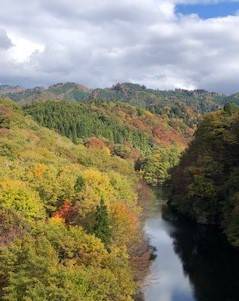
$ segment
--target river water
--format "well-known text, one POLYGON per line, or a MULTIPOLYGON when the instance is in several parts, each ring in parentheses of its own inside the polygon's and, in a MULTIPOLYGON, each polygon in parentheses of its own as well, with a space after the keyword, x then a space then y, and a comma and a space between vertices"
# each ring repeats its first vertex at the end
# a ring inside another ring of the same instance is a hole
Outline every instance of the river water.
POLYGON ((144 281, 143 292, 145 301, 239 301, 239 251, 231 247, 227 242, 224 236, 219 234, 215 228, 196 225, 176 219, 171 216, 162 214, 161 201, 157 200, 154 204, 150 213, 146 219, 144 228, 145 234, 149 241, 150 245, 154 247, 156 258, 152 261, 150 269, 144 281))

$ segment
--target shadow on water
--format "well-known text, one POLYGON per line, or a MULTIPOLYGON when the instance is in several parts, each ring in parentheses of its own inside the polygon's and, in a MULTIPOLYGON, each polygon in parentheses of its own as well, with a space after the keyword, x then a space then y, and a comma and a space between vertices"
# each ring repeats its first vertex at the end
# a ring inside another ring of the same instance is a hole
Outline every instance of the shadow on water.
POLYGON ((194 292, 194 298, 198 301, 239 301, 239 250, 232 247, 227 241, 224 235, 220 234, 218 230, 214 226, 197 225, 185 220, 172 218, 174 214, 167 211, 165 211, 162 218, 173 225, 168 233, 173 240, 173 245, 175 253, 178 255, 182 263, 184 273, 188 276, 194 292))
POLYGON ((149 240, 151 245, 156 248, 156 258, 152 263, 149 274, 146 278, 143 290, 146 301, 239 301, 239 250, 232 248, 221 233, 216 228, 200 225, 196 225, 184 220, 180 219, 167 210, 161 210, 158 203, 153 209, 150 216, 146 219, 145 226, 145 233, 149 240))

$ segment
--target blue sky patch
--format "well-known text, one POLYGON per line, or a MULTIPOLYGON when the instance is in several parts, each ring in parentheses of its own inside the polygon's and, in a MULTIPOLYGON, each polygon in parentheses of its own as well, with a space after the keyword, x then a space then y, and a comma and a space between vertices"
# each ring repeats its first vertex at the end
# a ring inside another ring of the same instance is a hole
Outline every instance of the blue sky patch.
POLYGON ((222 17, 230 15, 235 15, 238 10, 239 12, 239 2, 232 2, 226 1, 221 3, 213 4, 183 4, 177 5, 176 10, 177 13, 180 13, 184 15, 195 14, 199 15, 201 18, 205 19, 218 17, 222 17))

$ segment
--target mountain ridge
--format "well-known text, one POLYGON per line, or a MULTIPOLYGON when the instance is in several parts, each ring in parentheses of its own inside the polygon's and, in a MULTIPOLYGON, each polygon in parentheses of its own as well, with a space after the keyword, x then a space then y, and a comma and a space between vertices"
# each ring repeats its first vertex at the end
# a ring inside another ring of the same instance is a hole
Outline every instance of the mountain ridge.
MULTIPOLYGON (((60 90, 74 89, 78 89, 80 91, 85 92, 89 94, 89 99, 97 97, 98 92, 105 91, 111 92, 116 91, 126 92, 132 89, 133 90, 138 92, 147 91, 159 93, 182 93, 195 96, 203 95, 207 94, 212 96, 233 97, 239 93, 234 93, 230 96, 226 96, 225 94, 212 91, 208 91, 203 89, 197 89, 191 90, 180 88, 171 89, 167 90, 162 90, 158 89, 148 88, 144 85, 136 84, 138 83, 124 82, 119 82, 114 85, 110 87, 100 88, 90 88, 86 86, 79 83, 73 82, 57 82, 54 84, 52 84, 46 87, 41 86, 37 86, 32 88, 26 88, 19 85, 0 84, 0 95, 7 94, 10 98, 14 96, 14 94, 18 94, 29 92, 35 93, 36 92, 51 92, 49 91, 56 92, 58 95, 60 90)), ((62 91, 63 93, 66 91, 62 91)))
POLYGON ((90 89, 80 84, 69 82, 64 83, 57 83, 46 88, 42 87, 37 87, 30 89, 26 89, 18 87, 0 86, 0 95, 11 99, 24 105, 30 104, 37 101, 44 102, 50 100, 60 101, 64 100, 68 101, 85 102, 121 102, 130 104, 130 105, 143 108, 153 113, 166 116, 171 120, 175 118, 180 118, 188 126, 194 128, 201 119, 201 115, 222 108, 226 103, 230 102, 239 103, 239 99, 236 94, 229 96, 214 92, 210 92, 201 89, 193 90, 178 89, 165 91, 147 88, 146 86, 133 83, 118 83, 109 88, 102 88, 90 89))

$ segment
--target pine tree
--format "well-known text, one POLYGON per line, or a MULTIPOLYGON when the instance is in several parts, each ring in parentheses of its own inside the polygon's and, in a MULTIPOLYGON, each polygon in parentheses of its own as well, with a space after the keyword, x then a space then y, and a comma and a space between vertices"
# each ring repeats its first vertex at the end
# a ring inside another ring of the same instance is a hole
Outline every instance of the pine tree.
POLYGON ((83 188, 85 184, 85 181, 82 176, 78 176, 76 182, 74 186, 74 188, 76 192, 80 192, 83 188))
POLYGON ((109 244, 111 241, 111 234, 112 236, 111 230, 108 212, 107 208, 104 202, 103 198, 101 198, 100 204, 97 206, 95 214, 95 224, 93 229, 93 233, 99 238, 100 238, 105 245, 109 245, 109 244))

